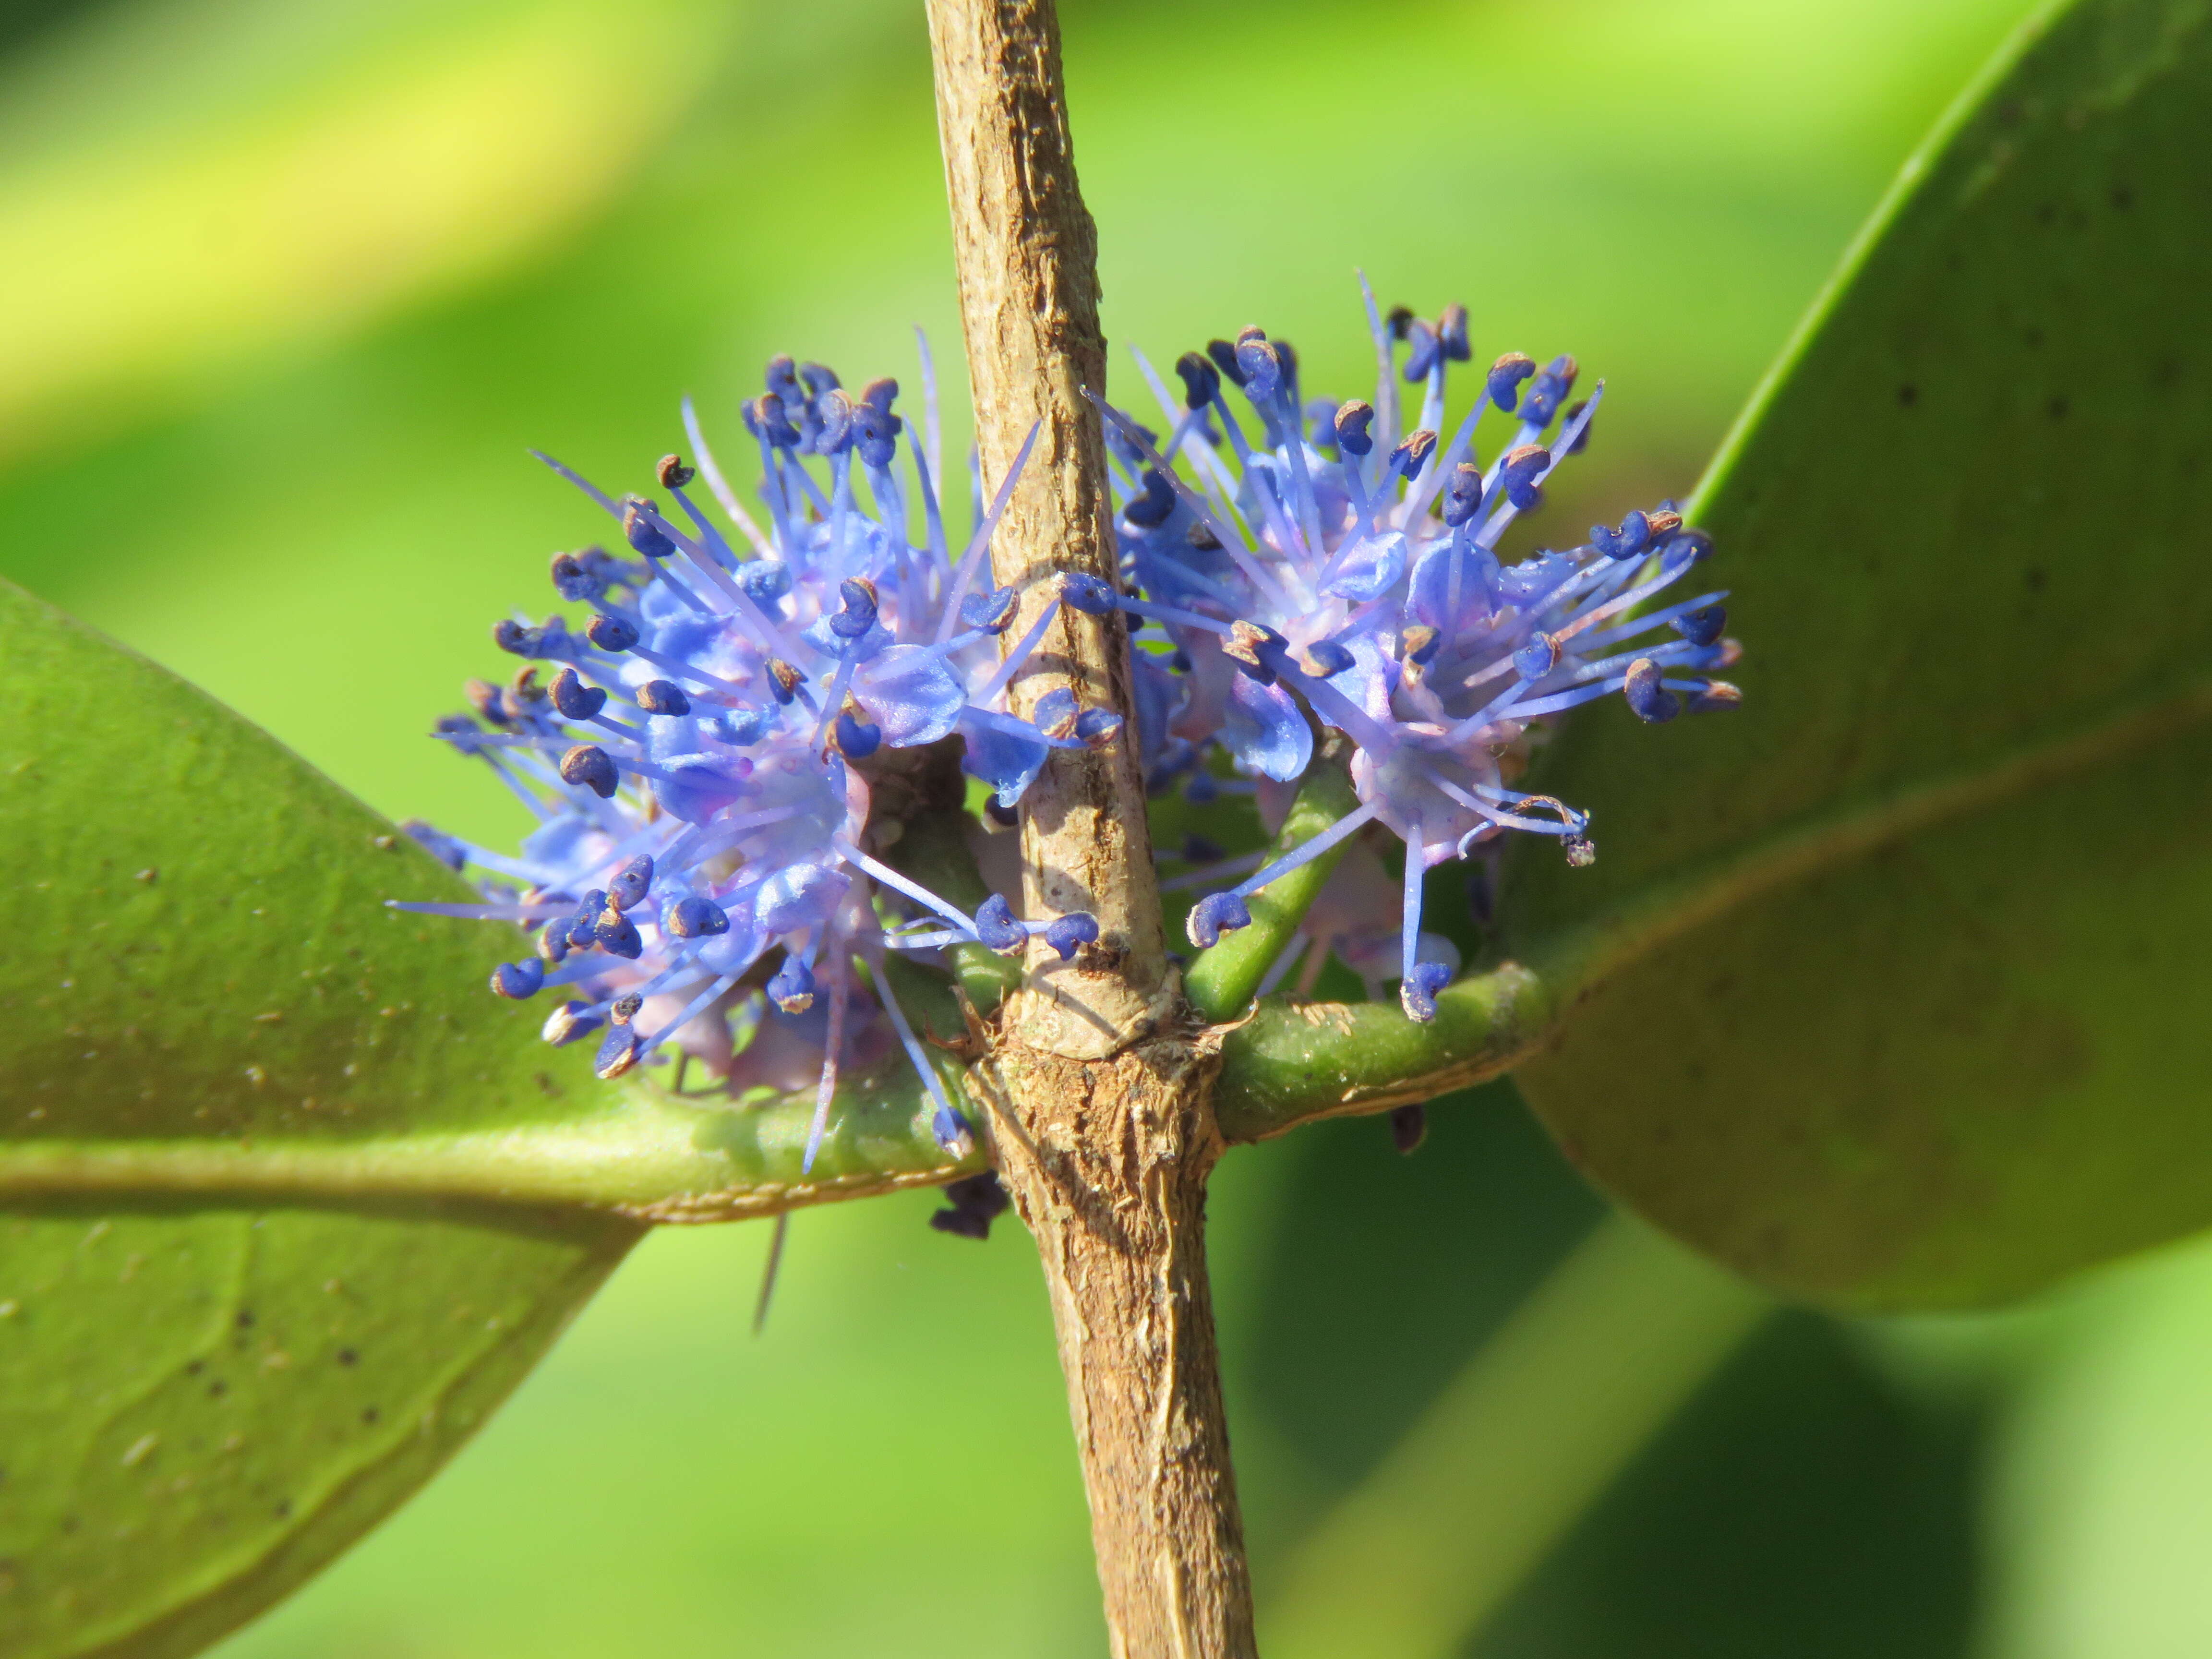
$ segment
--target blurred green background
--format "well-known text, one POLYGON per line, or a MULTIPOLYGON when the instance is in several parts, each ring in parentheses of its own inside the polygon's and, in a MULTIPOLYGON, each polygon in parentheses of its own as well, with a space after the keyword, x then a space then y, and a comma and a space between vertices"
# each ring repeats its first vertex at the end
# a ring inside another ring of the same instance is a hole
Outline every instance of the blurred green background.
MULTIPOLYGON (((542 599, 545 554, 598 533, 587 507, 526 457, 533 444, 626 487, 674 447, 685 391, 722 433, 773 349, 913 380, 913 326, 958 359, 925 46, 917 0, 30 0, 0 18, 0 570, 211 689, 382 810, 495 838, 516 827, 494 787, 422 739, 466 674, 495 669, 487 623, 542 599)), ((1434 1515, 1477 1590, 1439 1649, 1492 1658, 1870 1655, 2153 1659, 2212 1650, 2212 1250, 2193 1246, 2104 1273, 2034 1308, 1988 1319, 1866 1324, 1775 1313, 1614 1230, 1500 1085, 1435 1109, 1429 1146, 1401 1160, 1378 1122, 1333 1123, 1235 1157, 1216 1182, 1214 1253, 1240 1472, 1262 1607, 1298 1595, 1315 1537, 1349 1493, 1390 1489, 1393 1447, 1450 1443, 1468 1389, 1509 1370, 1529 1382, 1483 1432, 1512 1450, 1434 1515)), ((1551 516, 1570 526, 1686 486, 1913 143, 2024 10, 2021 0, 1063 0, 1078 155, 1101 234, 1109 334, 1160 357, 1255 320, 1297 341, 1312 389, 1354 393, 1367 374, 1352 265, 1420 311, 1466 300, 1481 350, 1572 351, 1612 386, 1601 436, 1551 516)), ((765 1227, 665 1231, 647 1242, 516 1400, 438 1481, 305 1592, 229 1642, 227 1659, 556 1659, 660 1654, 1103 1654, 1080 1493, 1039 1280, 1018 1229, 979 1247, 927 1231, 918 1194, 799 1215, 768 1334, 746 1334, 765 1227)))

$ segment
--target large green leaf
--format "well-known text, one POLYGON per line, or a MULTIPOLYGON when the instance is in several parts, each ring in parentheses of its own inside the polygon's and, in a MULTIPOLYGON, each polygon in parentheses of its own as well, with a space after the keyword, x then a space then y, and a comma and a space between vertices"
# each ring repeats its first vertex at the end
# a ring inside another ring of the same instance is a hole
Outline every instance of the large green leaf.
POLYGON ((1645 730, 1613 706, 1577 718, 1546 765, 1545 787, 1594 808, 1602 859, 1587 872, 1528 858, 1513 873, 1511 951, 1571 999, 1557 1048, 1521 1073, 1528 1097, 1590 1175, 1661 1224, 1785 1291, 1861 1305, 1969 1304, 2015 1294, 2069 1268, 2212 1224, 2212 1029, 2203 941, 2212 930, 2212 606, 2196 523, 2212 439, 2212 13, 2203 0, 2086 0, 2033 24, 1916 161, 1701 489, 1692 515, 1713 532, 1746 658, 1742 714, 1645 730))
POLYGON ((167 1204, 137 1208, 59 1204, 0 1210, 0 1437, 6 1461, 0 1516, 0 1650, 17 1659, 186 1654, 254 1613, 319 1567, 425 1480, 512 1389, 636 1237, 635 1224, 585 1213, 417 1205, 377 1212, 167 1204))
POLYGON ((926 1103, 903 1066, 854 1079, 813 1176, 799 1170, 811 1100, 738 1113, 599 1084, 577 1053, 544 1048, 533 1013, 485 993, 489 963, 527 946, 514 932, 392 912, 387 896, 466 896, 459 879, 259 732, 179 681, 0 584, 0 859, 15 907, 0 985, 0 1651, 14 1656, 183 1652, 242 1620, 313 1570, 416 1487, 514 1384, 652 1218, 750 1214, 947 1178, 959 1170, 931 1141, 926 1103))

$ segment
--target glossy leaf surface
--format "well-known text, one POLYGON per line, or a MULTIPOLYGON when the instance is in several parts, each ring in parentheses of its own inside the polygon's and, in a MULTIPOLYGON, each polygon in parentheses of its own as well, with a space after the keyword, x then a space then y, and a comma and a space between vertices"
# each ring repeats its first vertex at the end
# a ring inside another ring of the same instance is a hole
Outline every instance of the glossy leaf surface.
POLYGON ((420 1483, 516 1382, 653 1217, 736 1214, 947 1178, 911 1079, 856 1078, 812 1178, 798 1170, 811 1104, 719 1112, 598 1084, 577 1051, 549 1051, 536 1037, 542 1011, 500 1001, 483 987, 489 963, 527 946, 512 930, 390 912, 386 896, 466 896, 459 879, 260 732, 202 695, 15 590, 1 586, 0 862, 14 894, 15 933, 0 969, 0 1647, 21 1656, 183 1653, 252 1613, 349 1541, 420 1483))
POLYGON ((1505 913, 1524 925, 1509 949, 1558 985, 1584 988, 1555 1049, 1521 1073, 1526 1094, 1571 1152, 1602 1184, 1674 1232, 1784 1291, 1861 1305, 1970 1304, 2011 1296, 2070 1268, 2212 1223, 2212 1034, 2203 947, 2212 915, 2212 589, 2203 581, 2197 520, 2212 428, 2212 15, 2182 0, 2090 0, 2033 24, 1908 173, 1702 489, 1692 514, 1717 540, 1713 583, 1734 587, 1729 631, 1746 641, 1743 712, 1648 730, 1613 706, 1574 721, 1543 770, 1544 787, 1593 808, 1601 860, 1588 872, 1523 859, 1505 913))

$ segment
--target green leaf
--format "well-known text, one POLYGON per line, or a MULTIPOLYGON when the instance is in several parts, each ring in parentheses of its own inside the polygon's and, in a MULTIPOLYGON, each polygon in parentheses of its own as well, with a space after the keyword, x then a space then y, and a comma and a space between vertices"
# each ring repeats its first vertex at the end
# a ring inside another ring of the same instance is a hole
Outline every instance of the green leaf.
MULTIPOLYGON (((584 1054, 538 1042, 542 1011, 487 994, 490 964, 529 948, 511 927, 394 913, 387 897, 468 898, 461 880, 263 734, 179 681, 0 584, 0 867, 13 896, 11 945, 0 957, 0 1650, 14 1655, 183 1653, 264 1606, 402 1500, 507 1393, 651 1219, 719 1219, 948 1179, 963 1172, 931 1139, 928 1103, 902 1056, 849 1079, 814 1174, 800 1174, 811 1098, 739 1111, 597 1082, 584 1054)), ((944 1037, 962 1035, 950 993, 902 985, 919 1018, 944 1037)))
POLYGON ((5 1448, 5 1504, 0 1504, 0 1649, 19 1659, 94 1654, 137 1659, 191 1652, 252 1615, 317 1569, 423 1482, 520 1379, 641 1231, 618 1217, 419 1204, 371 1214, 302 1207, 148 1205, 132 1208, 58 1205, 0 1210, 0 1442, 5 1448))
POLYGON ((1545 787, 1593 809, 1602 858, 1588 872, 1524 857, 1510 874, 1511 951, 1575 1003, 1557 1048, 1520 1074, 1529 1100, 1592 1176, 1662 1225, 1786 1292, 1863 1306, 1962 1305, 2011 1297, 2067 1270, 2212 1223, 2212 1031, 2203 940, 2212 933, 2211 599, 2195 527, 2212 440, 2212 11, 2197 0, 2087 0, 2033 23, 1917 160, 1720 458, 1692 510, 1718 543, 1711 580, 1735 589, 1730 630, 1746 641, 1741 714, 1641 729, 1615 704, 1577 717, 1546 763, 1545 787))

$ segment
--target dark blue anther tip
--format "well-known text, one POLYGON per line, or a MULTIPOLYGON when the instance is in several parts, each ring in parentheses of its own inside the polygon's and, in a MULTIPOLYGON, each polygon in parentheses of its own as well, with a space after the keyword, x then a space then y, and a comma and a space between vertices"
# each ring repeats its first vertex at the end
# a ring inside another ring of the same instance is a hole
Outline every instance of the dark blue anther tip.
POLYGON ((1171 486, 1159 471, 1148 468, 1141 477, 1143 493, 1133 498, 1123 508, 1123 517, 1130 524, 1141 528, 1152 528, 1164 522, 1173 513, 1176 505, 1176 496, 1171 486))
POLYGON ((1674 618, 1671 624, 1674 631, 1694 646, 1703 647, 1711 645, 1721 637, 1726 625, 1727 613, 1723 606, 1715 604, 1674 618))
POLYGON ((1243 372, 1237 362, 1236 349, 1230 342, 1218 338, 1209 342, 1206 349, 1206 355, 1224 379, 1241 388, 1244 383, 1243 372))
POLYGON ((1463 462, 1455 465, 1443 493, 1443 519, 1448 526, 1456 528, 1474 518, 1480 509, 1485 495, 1483 473, 1479 465, 1463 462))
POLYGON ((1626 670, 1623 690, 1626 701, 1638 717, 1647 723, 1658 724, 1670 720, 1680 712, 1680 700, 1662 686, 1661 665, 1649 657, 1636 659, 1626 670))
POLYGON ((962 599, 959 614, 962 623, 969 629, 993 634, 1001 633, 1012 623, 1018 606, 1018 591, 1009 585, 986 593, 969 595, 962 599))
POLYGON ((636 960, 642 955, 642 939, 635 927, 628 917, 611 908, 602 912, 594 926, 594 939, 599 947, 611 954, 630 960, 636 960))
POLYGON ((410 819, 401 823, 400 829, 425 850, 449 868, 458 871, 466 864, 466 850, 463 844, 419 819, 410 819))
POLYGON ((1512 660, 1516 672, 1526 681, 1534 683, 1552 672, 1560 660, 1561 650, 1559 641, 1550 635, 1540 632, 1534 635, 1515 654, 1512 660))
POLYGON ((554 679, 550 690, 551 698, 556 710, 563 718, 573 720, 588 720, 599 714, 607 701, 607 693, 601 689, 586 685, 573 667, 564 666, 554 679))
POLYGON ((1402 342, 1407 338, 1411 327, 1416 319, 1413 312, 1407 306, 1399 305, 1390 308, 1384 319, 1385 327, 1389 338, 1395 342, 1402 342))
POLYGON ((586 892, 575 915, 568 925, 568 940, 572 948, 581 950, 591 948, 595 943, 597 921, 605 907, 606 896, 605 890, 594 889, 586 892))
POLYGON ((607 582, 592 563, 574 553, 562 552, 552 556, 550 574, 556 592, 562 600, 575 603, 590 603, 604 596, 607 582))
POLYGON ((599 1017, 587 1012, 587 1004, 569 1000, 558 1006, 547 1018, 541 1030, 542 1040, 554 1046, 562 1046, 575 1041, 598 1028, 603 1023, 599 1017))
POLYGON ((1099 936, 1099 926, 1095 917, 1086 913, 1070 913, 1055 920, 1047 927, 1044 935, 1047 944, 1054 950, 1062 962, 1070 961, 1083 946, 1095 943, 1099 936))
POLYGON ((1437 629, 1423 624, 1415 624, 1403 628, 1399 635, 1400 654, 1406 662, 1417 667, 1425 666, 1435 658, 1441 647, 1443 635, 1437 629))
POLYGON ((618 772, 612 760, 604 750, 596 745, 584 744, 571 748, 562 756, 558 768, 559 775, 565 783, 588 787, 603 799, 613 796, 618 782, 618 772))
POLYGON ((1600 553, 1612 558, 1626 558, 1642 552, 1649 544, 1651 538, 1651 521, 1641 510, 1632 510, 1624 518, 1617 531, 1601 525, 1593 526, 1590 533, 1591 545, 1600 553))
POLYGON ((874 585, 860 578, 840 583, 841 609, 829 618, 830 631, 841 639, 860 639, 876 626, 879 601, 874 585))
MULTIPOLYGON (((1565 453, 1569 454, 1581 454, 1587 449, 1592 435, 1595 418, 1583 422, 1565 453)), ((1589 406, 1588 400, 1583 400, 1569 406, 1565 413, 1565 422, 1570 427, 1580 419, 1589 406)))
POLYGON ((595 1074, 603 1080, 611 1080, 631 1069, 636 1061, 640 1046, 639 1040, 633 1028, 627 1024, 611 1026, 595 1056, 593 1065, 595 1074))
POLYGON ((1407 479, 1413 479, 1435 451, 1437 444, 1437 435, 1434 431, 1421 429, 1408 434, 1394 449, 1389 459, 1391 467, 1407 479))
POLYGON ((628 861, 609 884, 606 904, 617 912, 626 912, 644 900, 651 888, 654 874, 654 861, 649 854, 640 854, 628 861))
POLYGON ((546 964, 539 958, 531 957, 520 961, 500 963, 490 975, 490 989, 499 996, 518 1000, 526 1000, 535 995, 544 983, 546 964))
POLYGON ((1218 395, 1221 378, 1219 370, 1202 354, 1193 351, 1182 354, 1175 365, 1176 372, 1184 384, 1186 407, 1194 410, 1204 408, 1218 395))
POLYGON ((1308 646, 1305 654, 1312 672, 1318 678, 1329 678, 1343 672, 1355 665, 1357 659, 1352 651, 1337 641, 1324 640, 1308 646))
POLYGON ((767 392, 780 396, 790 396, 798 393, 799 384, 793 359, 787 355, 777 354, 770 358, 765 367, 764 383, 767 392))
MULTIPOLYGON (((939 1147, 957 1158, 964 1159, 974 1151, 974 1131, 965 1118, 947 1105, 939 1103, 932 1115, 932 1134, 939 1147)), ((984 1221, 981 1233, 964 1233, 969 1237, 988 1236, 988 1221, 984 1221)))
POLYGON ((1426 321, 1417 318, 1410 321, 1406 337, 1409 343, 1408 356, 1402 368, 1403 378, 1409 384, 1425 380, 1443 358, 1443 349, 1435 329, 1426 321))
POLYGON ((1013 916, 1011 907, 1003 896, 993 893, 977 908, 974 918, 978 938, 988 948, 1003 955, 1020 951, 1027 937, 1027 932, 1013 916))
POLYGON ((855 718, 850 712, 841 712, 834 723, 835 738, 838 750, 850 760, 861 760, 872 754, 881 746, 882 734, 879 726, 855 718))
POLYGON ((1074 737, 1088 748, 1096 750, 1103 748, 1111 743, 1123 727, 1121 717, 1109 710, 1094 708, 1084 710, 1075 720, 1074 737))
POLYGON ((1249 926, 1252 917, 1243 900, 1232 891, 1211 894, 1200 901, 1190 912, 1187 925, 1189 940, 1199 949, 1209 949, 1218 943, 1222 933, 1249 926))
POLYGON ((1443 963, 1418 962, 1401 984, 1401 1005, 1410 1019, 1425 1024, 1432 1021, 1437 1014, 1435 995, 1451 981, 1453 968, 1443 963))
POLYGON ((1240 671, 1262 684, 1274 684, 1287 642, 1271 628, 1241 619, 1231 624, 1231 632, 1222 643, 1222 651, 1236 662, 1240 671))
POLYGON ((803 1013, 812 1006, 816 994, 815 978, 806 964, 795 957, 787 957, 767 985, 767 994, 784 1013, 803 1013))
POLYGON ((799 366, 798 374, 809 393, 817 397, 828 392, 840 387, 842 382, 834 370, 821 363, 810 362, 799 366))
POLYGON ((1510 413, 1515 407, 1520 384, 1536 374, 1536 367, 1532 359, 1521 352, 1509 352, 1498 358, 1486 376, 1486 389, 1493 404, 1503 412, 1510 413))
POLYGON ((669 933, 678 939, 690 939, 725 934, 729 931, 729 915, 718 905, 705 897, 692 896, 678 901, 666 911, 665 926, 669 933))
POLYGON ((771 658, 765 665, 770 691, 780 704, 789 705, 793 700, 799 689, 804 683, 804 677, 798 669, 782 659, 771 658))
POLYGON ((1452 302, 1444 307, 1438 320, 1437 330, 1439 342, 1447 357, 1454 362, 1467 362, 1471 358, 1468 314, 1466 306, 1459 302, 1452 302))
POLYGON ((534 658, 542 654, 544 630, 532 628, 504 617, 493 625, 491 635, 495 645, 502 651, 525 658, 534 658))
POLYGON ((1240 336, 1235 349, 1236 360, 1243 376, 1243 389, 1255 405, 1269 405, 1280 395, 1285 381, 1284 365, 1273 343, 1256 330, 1249 330, 1240 336))
POLYGON ((1091 615, 1104 616, 1118 609, 1119 595, 1113 587, 1102 579, 1085 574, 1069 573, 1060 576, 1060 596, 1063 603, 1073 609, 1091 615))
POLYGON ((659 526, 656 509, 647 501, 630 498, 623 503, 623 526, 625 538, 633 550, 649 559, 667 559, 679 550, 659 526))
POLYGON ((640 635, 636 627, 623 617, 606 613, 598 613, 586 627, 586 636, 592 645, 603 651, 612 653, 628 652, 637 644, 640 635))
POLYGON ((1691 693, 1686 701, 1686 706, 1690 713, 1698 714, 1733 711, 1741 706, 1742 693, 1740 688, 1730 683, 1718 680, 1707 680, 1701 690, 1691 693))
POLYGON ((1073 736, 1080 710, 1073 690, 1064 685, 1048 690, 1036 702, 1032 712, 1032 722, 1043 735, 1051 739, 1062 740, 1073 736))
POLYGON ((853 402, 842 390, 832 387, 818 392, 810 406, 814 422, 813 447, 817 453, 831 456, 843 451, 856 430, 853 402))
POLYGON ((1346 454, 1354 457, 1363 457, 1370 453, 1373 446, 1370 428, 1375 417, 1374 408, 1364 400, 1352 399, 1340 404, 1333 419, 1338 447, 1346 454))
POLYGON ((1527 511, 1539 504, 1542 499, 1539 485, 1550 464, 1549 452, 1540 445, 1525 445, 1508 453, 1504 460, 1500 476, 1508 499, 1516 509, 1527 511))
POLYGON ((675 684, 665 679, 654 678, 638 687, 637 698, 639 707, 648 714, 672 717, 681 717, 690 714, 692 706, 687 694, 675 684))
POLYGON ((1712 539, 1704 532, 1692 529, 1676 529, 1667 536, 1656 550, 1668 566, 1678 572, 1710 557, 1713 550, 1712 539))

